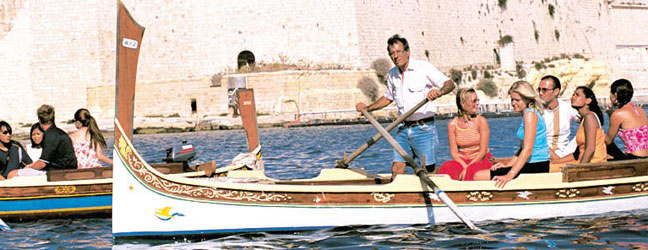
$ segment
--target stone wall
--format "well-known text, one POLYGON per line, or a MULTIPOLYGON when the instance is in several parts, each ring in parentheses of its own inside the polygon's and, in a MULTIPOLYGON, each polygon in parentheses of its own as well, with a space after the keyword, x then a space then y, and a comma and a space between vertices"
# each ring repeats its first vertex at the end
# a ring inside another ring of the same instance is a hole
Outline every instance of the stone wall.
MULTIPOLYGON (((506 35, 513 37, 512 49, 507 59, 528 63, 557 55, 579 53, 607 64, 611 78, 628 77, 640 88, 647 86, 648 26, 648 0, 618 1, 603 0, 515 1, 486 0, 446 1, 437 0, 319 1, 162 1, 123 0, 134 18, 146 28, 140 54, 138 82, 168 91, 165 100, 141 100, 143 108, 156 107, 139 114, 153 116, 163 114, 192 115, 190 108, 191 97, 199 103, 196 115, 224 112, 222 99, 202 99, 206 92, 221 91, 209 87, 210 77, 218 73, 233 73, 237 66, 237 56, 243 51, 253 52, 256 62, 275 62, 300 65, 307 68, 347 69, 365 71, 373 60, 386 57, 386 38, 397 32, 410 39, 413 58, 427 59, 443 70, 471 65, 496 65, 497 40, 506 35), (217 108, 205 108, 202 103, 207 102, 222 105, 217 108), (554 7, 553 17, 548 10, 550 5, 554 7)), ((16 0, 0 3, 0 95, 6 104, 0 111, 0 119, 23 123, 35 122, 35 109, 45 102, 57 108, 57 120, 69 120, 76 109, 87 106, 94 113, 110 116, 114 100, 108 105, 97 104, 111 99, 106 91, 113 88, 115 75, 115 1, 94 1, 16 0)), ((336 109, 353 108, 350 101, 336 101, 309 86, 294 91, 287 87, 267 85, 267 92, 285 88, 285 92, 271 92, 275 99, 262 101, 268 110, 276 111, 284 108, 277 97, 297 98, 300 104, 315 110, 331 109, 330 103, 337 103, 336 109)), ((289 81, 301 82, 303 77, 289 72, 289 81)), ((249 84, 255 84, 254 77, 250 77, 249 84)), ((162 98, 158 93, 148 98, 162 98)), ((279 84, 283 81, 268 81, 279 84)))
MULTIPOLYGON (((196 78, 185 80, 181 82, 171 81, 150 82, 142 81, 138 82, 136 89, 135 104, 135 117, 165 117, 174 116, 202 118, 213 116, 231 115, 232 111, 228 105, 228 92, 227 81, 228 77, 245 77, 247 81, 247 88, 254 88, 257 112, 263 114, 296 114, 298 106, 300 112, 315 112, 353 108, 357 102, 372 102, 358 88, 358 81, 366 77, 374 81, 378 88, 377 93, 381 97, 385 90, 385 86, 379 83, 375 73, 370 71, 335 70, 337 71, 298 71, 267 73, 256 73, 241 75, 229 75, 221 80, 221 86, 212 86, 211 78, 196 78), (196 113, 192 112, 191 106, 192 99, 196 100, 196 113)), ((88 87, 88 105, 90 112, 100 119, 109 119, 114 117, 114 86, 88 87)))

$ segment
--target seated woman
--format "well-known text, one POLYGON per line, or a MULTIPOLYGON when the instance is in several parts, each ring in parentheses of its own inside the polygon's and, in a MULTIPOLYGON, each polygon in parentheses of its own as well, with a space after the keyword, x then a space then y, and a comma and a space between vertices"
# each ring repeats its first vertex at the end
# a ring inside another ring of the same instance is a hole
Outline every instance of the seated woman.
POLYGON ((529 83, 525 81, 518 81, 513 84, 508 92, 511 97, 511 104, 515 112, 523 113, 523 120, 517 131, 517 137, 521 141, 520 148, 512 159, 505 164, 497 163, 492 166, 490 170, 480 170, 475 175, 475 180, 492 180, 496 182, 495 185, 500 188, 504 187, 506 183, 515 178, 522 173, 544 173, 549 172, 549 162, 550 156, 546 136, 546 127, 542 113, 544 107, 542 101, 529 83))
POLYGON ((79 169, 101 167, 99 161, 112 165, 112 160, 103 154, 103 150, 106 146, 105 140, 94 118, 90 114, 88 110, 83 108, 76 111, 74 115, 74 124, 78 130, 69 134, 72 141, 76 156, 79 169))
POLYGON ((490 169, 493 157, 488 150, 489 134, 489 128, 487 120, 483 117, 477 114, 479 105, 479 99, 474 89, 470 88, 463 88, 458 90, 456 97, 456 102, 458 110, 458 116, 448 122, 448 137, 450 152, 453 160, 444 162, 439 170, 438 174, 448 174, 453 180, 473 180, 473 177, 476 172, 483 169, 490 169))
POLYGON ((42 151, 42 146, 41 144, 43 139, 44 131, 40 125, 39 123, 36 123, 31 126, 30 134, 30 138, 31 144, 26 146, 26 150, 31 159, 40 159, 40 158, 42 151))
POLYGON ((611 86, 610 100, 612 104, 618 108, 610 116, 610 125, 605 142, 608 146, 608 151, 616 160, 646 158, 648 157, 648 119, 645 112, 641 108, 637 107, 630 102, 633 95, 633 88, 631 82, 625 79, 618 79, 611 86), (614 139, 618 133, 625 146, 625 154, 621 153, 614 143, 614 139), (614 152, 619 151, 619 153, 614 152))
POLYGON ((607 162, 607 153, 605 141, 605 133, 602 127, 604 118, 601 110, 597 103, 596 96, 590 88, 579 86, 574 92, 571 98, 571 106, 578 111, 581 118, 581 123, 576 134, 576 142, 578 146, 578 160, 575 160, 574 155, 570 154, 562 158, 558 157, 550 148, 551 164, 558 164, 560 163, 567 164, 607 162))
POLYGON ((14 172, 28 164, 32 163, 31 158, 27 154, 21 144, 11 139, 12 133, 12 128, 8 123, 4 121, 0 121, 0 180, 5 180, 14 176, 9 173, 14 172))
MULTIPOLYGON (((26 146, 25 150, 31 159, 35 159, 39 160, 42 152, 42 145, 41 145, 43 138, 44 132, 42 128, 39 123, 36 123, 31 126, 30 134, 30 138, 31 144, 26 146)), ((9 178, 12 178, 16 176, 36 176, 45 175, 46 173, 45 171, 33 169, 33 168, 28 167, 12 171, 9 174, 9 178)))

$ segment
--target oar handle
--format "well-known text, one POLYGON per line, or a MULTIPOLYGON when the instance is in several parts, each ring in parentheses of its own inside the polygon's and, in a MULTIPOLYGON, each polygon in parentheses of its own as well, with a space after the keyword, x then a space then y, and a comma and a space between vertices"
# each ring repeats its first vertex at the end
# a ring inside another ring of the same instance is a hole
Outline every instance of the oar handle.
MULTIPOLYGON (((364 144, 361 146, 348 157, 342 160, 337 160, 337 168, 348 168, 350 162, 352 161, 383 137, 379 132, 371 138, 364 144)), ((387 126, 386 130, 390 131, 412 115, 416 111, 428 102, 428 98, 424 98, 424 99, 415 105, 415 106, 399 117, 397 119, 387 126)))
POLYGON ((384 128, 370 115, 368 111, 362 110, 361 112, 386 140, 406 161, 413 169, 417 176, 425 183, 432 188, 434 192, 448 207, 459 219, 472 229, 481 232, 486 232, 476 226, 461 212, 453 201, 427 176, 427 172, 420 167, 414 160, 395 140, 389 133, 385 128, 384 128))

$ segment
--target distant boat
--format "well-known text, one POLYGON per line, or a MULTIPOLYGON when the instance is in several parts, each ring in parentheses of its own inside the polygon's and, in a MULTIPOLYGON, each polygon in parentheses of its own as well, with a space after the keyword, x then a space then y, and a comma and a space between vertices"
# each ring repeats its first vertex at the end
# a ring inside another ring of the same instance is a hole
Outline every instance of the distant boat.
MULTIPOLYGON (((149 165, 141 156, 131 142, 132 97, 135 81, 118 81, 115 125, 113 207, 113 236, 117 239, 129 238, 192 237, 203 237, 207 235, 257 231, 294 231, 358 225, 380 225, 437 224, 459 222, 458 218, 436 193, 416 175, 408 174, 398 175, 392 182, 388 174, 372 175, 359 168, 353 169, 334 168, 322 170, 318 177, 311 179, 280 180, 269 178, 261 171, 229 171, 225 173, 227 181, 204 178, 189 178, 161 173, 149 165)), ((648 159, 602 163, 571 165, 564 167, 560 173, 523 174, 508 183, 504 189, 497 189, 492 181, 455 181, 444 175, 429 175, 430 179, 455 202, 459 210, 472 221, 515 219, 534 219, 595 214, 648 208, 648 159)), ((258 140, 253 89, 238 91, 239 106, 248 140, 248 149, 260 159, 260 144, 258 140)), ((127 24, 124 6, 119 3, 119 24, 127 24)), ((125 47, 118 42, 118 51, 125 47)), ((136 66, 130 60, 125 65, 136 66)), ((130 24, 134 29, 139 26, 130 24)))

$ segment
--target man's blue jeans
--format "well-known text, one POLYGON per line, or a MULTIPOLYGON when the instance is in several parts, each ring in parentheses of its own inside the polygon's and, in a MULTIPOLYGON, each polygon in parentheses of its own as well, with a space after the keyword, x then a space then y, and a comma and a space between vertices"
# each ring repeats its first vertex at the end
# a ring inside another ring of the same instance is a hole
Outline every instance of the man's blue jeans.
MULTIPOLYGON (((420 125, 410 127, 403 125, 398 125, 397 132, 395 139, 398 143, 415 161, 418 164, 422 167, 422 158, 425 157, 425 165, 428 166, 436 164, 435 150, 438 144, 438 137, 434 121, 430 121, 420 125)), ((404 158, 395 150, 393 150, 393 162, 406 162, 404 158)))

